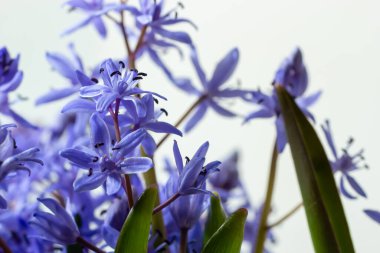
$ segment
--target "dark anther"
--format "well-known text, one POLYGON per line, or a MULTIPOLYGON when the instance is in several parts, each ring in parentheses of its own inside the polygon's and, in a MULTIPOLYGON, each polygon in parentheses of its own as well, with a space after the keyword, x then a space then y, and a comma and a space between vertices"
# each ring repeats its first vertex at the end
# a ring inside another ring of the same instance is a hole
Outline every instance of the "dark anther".
POLYGON ((103 214, 107 213, 107 211, 108 210, 104 209, 100 212, 100 215, 105 215, 103 214))
POLYGON ((365 164, 364 167, 365 169, 369 169, 369 165, 367 164, 365 164))
POLYGON ((114 148, 116 147, 112 148, 112 150, 120 150, 120 148, 114 148))
POLYGON ((350 137, 348 141, 349 146, 350 145, 354 142, 354 138, 352 137, 350 137))
POLYGON ((157 98, 153 98, 154 102, 157 104, 159 104, 159 100, 157 98))
POLYGON ((113 145, 115 145, 115 140, 113 138, 111 141, 112 146, 113 145))
POLYGON ((138 70, 136 69, 131 69, 129 70, 137 73, 138 73, 138 70))
POLYGON ((100 68, 99 72, 101 73, 104 72, 104 68, 100 68))
POLYGON ((93 146, 96 148, 100 148, 98 147, 104 146, 104 143, 97 143, 93 146))
POLYGON ((99 82, 98 79, 93 77, 92 79, 91 77, 91 81, 95 82, 93 83, 98 83, 99 82))
POLYGON ((163 238, 163 235, 160 230, 156 229, 155 231, 157 235, 161 238, 163 238))
POLYGON ((180 6, 183 10, 185 8, 184 4, 182 2, 178 2, 178 6, 180 6))
POLYGON ((93 174, 93 168, 89 168, 89 171, 88 176, 92 176, 93 174))
POLYGON ((143 72, 139 72, 138 75, 141 76, 147 76, 147 74, 143 72))
POLYGON ((96 162, 99 160, 99 157, 93 157, 93 160, 91 161, 96 162))
POLYGON ((200 175, 206 175, 207 173, 206 169, 205 168, 204 166, 199 174, 200 175))
POLYGON ((4 162, 0 160, 0 167, 2 164, 4 162))
POLYGON ((110 74, 110 78, 111 77, 117 74, 121 76, 122 75, 120 71, 119 72, 118 70, 113 72, 110 74))
POLYGON ((186 162, 186 164, 190 162, 190 158, 186 156, 185 158, 186 162))
POLYGON ((262 98, 258 100, 258 104, 260 104, 264 102, 264 99, 262 98))
POLYGON ((144 78, 140 76, 137 76, 133 78, 133 81, 138 80, 140 80, 144 78))
POLYGON ((159 110, 163 112, 164 113, 165 113, 166 116, 168 116, 168 112, 163 108, 162 108, 159 110))
POLYGON ((175 14, 174 18, 177 19, 178 17, 178 13, 176 11, 175 14))
POLYGON ((271 84, 273 86, 276 84, 274 79, 271 84))
POLYGON ((119 61, 119 66, 120 64, 123 69, 125 68, 125 63, 123 61, 119 61))
POLYGON ((16 149, 17 149, 17 145, 15 139, 12 139, 13 143, 13 148, 16 149))

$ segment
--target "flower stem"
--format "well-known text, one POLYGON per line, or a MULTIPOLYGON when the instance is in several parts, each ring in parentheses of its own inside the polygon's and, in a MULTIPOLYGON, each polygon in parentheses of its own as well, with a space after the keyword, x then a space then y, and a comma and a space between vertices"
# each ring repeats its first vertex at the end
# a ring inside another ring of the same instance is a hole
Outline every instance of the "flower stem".
POLYGON ((187 251, 187 241, 188 233, 188 229, 181 229, 180 238, 180 253, 186 253, 187 251))
MULTIPOLYGON (((120 24, 120 29, 121 29, 124 40, 125 46, 126 46, 127 54, 129 57, 132 53, 132 51, 129 43, 128 36, 126 29, 125 23, 124 10, 120 11, 120 21, 119 26, 120 24)), ((121 3, 125 3, 123 2, 125 1, 121 0, 121 3)))
POLYGON ((179 197, 181 196, 179 195, 181 194, 177 193, 175 194, 163 203, 155 208, 154 207, 153 214, 153 215, 158 213, 163 209, 169 205, 179 197))
POLYGON ((278 220, 270 225, 267 226, 267 229, 270 229, 279 225, 295 214, 303 205, 303 202, 300 203, 296 206, 293 208, 278 220))
MULTIPOLYGON (((175 124, 174 126, 176 127, 180 127, 179 126, 190 114, 206 97, 207 96, 200 96, 188 109, 182 116, 175 124)), ((168 133, 159 141, 157 145, 156 150, 162 145, 169 136, 170 134, 168 133)))
POLYGON ((263 205, 258 230, 258 232, 255 239, 256 243, 255 247, 253 249, 253 253, 262 253, 264 250, 264 245, 266 237, 267 229, 267 220, 270 210, 274 187, 275 183, 277 163, 278 154, 276 141, 274 144, 272 155, 268 181, 266 194, 265 201, 263 205))
POLYGON ((89 249, 97 253, 106 253, 106 252, 100 249, 94 245, 93 244, 82 237, 78 237, 76 241, 77 241, 77 243, 88 249, 89 249))
MULTIPOLYGON (((112 117, 114 125, 115 131, 116 140, 118 143, 121 139, 121 136, 119 124, 119 120, 118 115, 119 115, 120 99, 116 99, 115 104, 115 110, 114 112, 111 106, 109 109, 109 111, 112 117)), ((125 188, 128 199, 129 208, 132 208, 134 204, 133 196, 133 192, 131 182, 129 177, 130 176, 126 174, 124 175, 125 181, 125 188)))
POLYGON ((0 237, 0 250, 1 248, 3 252, 6 253, 12 253, 12 251, 4 240, 4 239, 0 237))

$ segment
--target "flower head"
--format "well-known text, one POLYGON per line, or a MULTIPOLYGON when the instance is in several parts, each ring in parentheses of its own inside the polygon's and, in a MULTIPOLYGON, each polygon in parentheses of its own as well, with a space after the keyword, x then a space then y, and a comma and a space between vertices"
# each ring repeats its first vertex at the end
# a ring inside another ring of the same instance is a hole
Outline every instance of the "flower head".
POLYGON ((353 154, 349 153, 351 147, 354 141, 352 137, 349 139, 346 147, 342 149, 342 154, 338 154, 332 135, 332 133, 329 121, 327 120, 323 126, 322 124, 322 128, 331 151, 333 155, 333 159, 330 162, 332 169, 334 173, 341 172, 340 185, 340 189, 343 195, 351 200, 357 198, 349 192, 345 186, 347 182, 356 193, 361 196, 365 198, 367 197, 366 194, 360 185, 350 174, 353 172, 363 168, 368 168, 368 165, 363 163, 364 159, 363 154, 364 150, 361 150, 353 154))
POLYGON ((35 229, 36 233, 32 236, 56 243, 63 244, 71 244, 75 243, 77 239, 80 235, 78 228, 71 214, 60 205, 56 200, 48 198, 37 199, 53 213, 50 213, 42 211, 38 211, 34 214, 35 220, 31 220, 31 226, 35 229))
POLYGON ((61 156, 67 159, 79 167, 88 170, 88 174, 77 179, 74 183, 74 188, 78 191, 92 190, 100 186, 106 181, 106 191, 108 195, 114 194, 120 189, 122 182, 122 174, 133 174, 148 171, 152 166, 152 162, 150 158, 142 157, 137 157, 131 156, 136 147, 140 145, 146 134, 144 130, 140 129, 130 133, 121 139, 120 142, 115 143, 111 138, 108 127, 102 118, 96 113, 90 117, 90 129, 91 127, 90 142, 91 148, 84 147, 80 147, 65 149, 60 152, 61 156))
POLYGON ((203 88, 199 89, 194 86, 190 79, 184 78, 174 78, 173 81, 177 87, 191 94, 197 95, 201 100, 196 111, 187 123, 185 127, 185 131, 190 131, 204 116, 208 108, 210 107, 222 116, 232 117, 236 114, 223 107, 219 104, 220 100, 227 98, 234 98, 238 97, 243 98, 248 92, 238 89, 234 89, 223 87, 234 72, 239 59, 239 52, 237 48, 233 48, 222 60, 220 60, 215 69, 211 78, 207 79, 202 67, 201 67, 196 50, 194 48, 191 55, 192 62, 203 88))

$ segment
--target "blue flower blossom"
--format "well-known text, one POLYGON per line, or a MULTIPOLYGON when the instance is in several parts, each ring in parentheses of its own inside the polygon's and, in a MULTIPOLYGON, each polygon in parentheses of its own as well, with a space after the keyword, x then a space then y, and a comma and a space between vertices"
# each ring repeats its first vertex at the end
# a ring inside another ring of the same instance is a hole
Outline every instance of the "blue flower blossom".
MULTIPOLYGON (((9 128, 17 126, 13 124, 6 125, 1 125, 0 128, 0 186, 5 189, 6 187, 5 177, 14 177, 18 172, 22 171, 26 171, 30 174, 30 168, 26 167, 28 163, 35 163, 43 165, 43 162, 39 159, 35 158, 36 154, 39 150, 38 148, 31 148, 20 152, 16 152, 16 148, 17 148, 15 140, 12 138, 9 128)), ((0 195, 0 208, 4 209, 7 207, 7 203, 5 199, 0 195)))
POLYGON ((375 210, 366 209, 365 211, 364 209, 364 213, 373 220, 380 224, 380 212, 375 210))
POLYGON ((143 96, 140 101, 128 100, 125 101, 124 105, 126 109, 126 114, 121 115, 126 118, 125 122, 134 129, 144 129, 146 132, 145 138, 142 142, 142 147, 144 148, 144 152, 149 156, 152 156, 156 148, 156 144, 153 138, 148 131, 152 131, 158 133, 168 133, 177 135, 182 136, 182 132, 170 124, 162 121, 158 121, 158 117, 164 113, 166 113, 165 109, 155 112, 154 97, 150 94, 146 94, 148 95, 143 96))
POLYGON ((96 28, 96 30, 103 39, 107 36, 107 30, 103 20, 102 16, 112 11, 116 12, 125 9, 125 5, 121 4, 108 4, 104 3, 104 0, 92 0, 88 1, 84 0, 70 0, 65 3, 74 10, 79 10, 83 12, 86 18, 74 26, 66 30, 62 35, 67 35, 73 33, 79 29, 91 24, 96 28))
POLYGON ((122 184, 123 174, 133 174, 148 171, 153 165, 151 159, 144 157, 127 157, 140 145, 146 134, 146 132, 142 129, 137 130, 123 137, 120 142, 114 143, 111 138, 107 125, 99 115, 95 113, 91 116, 90 121, 91 135, 90 133, 91 143, 91 148, 83 147, 70 148, 61 151, 60 155, 73 163, 79 167, 88 170, 88 174, 77 179, 74 183, 75 190, 80 191, 92 190, 100 186, 106 181, 106 193, 110 195, 118 192, 122 184))
POLYGON ((48 198, 37 199, 53 213, 50 213, 42 211, 37 211, 34 215, 35 219, 30 222, 32 227, 35 229, 36 233, 31 236, 56 243, 65 245, 75 243, 77 239, 80 235, 79 231, 74 219, 71 214, 60 205, 56 200, 48 198))
POLYGON ((8 97, 9 93, 15 91, 19 86, 23 78, 23 72, 18 69, 18 66, 20 57, 18 54, 15 58, 11 58, 8 51, 4 46, 0 50, 0 113, 1 113, 12 118, 17 122, 24 126, 37 129, 37 127, 33 125, 17 113, 12 109, 10 108, 11 102, 8 97))
POLYGON ((363 163, 364 158, 363 155, 364 150, 361 150, 353 154, 349 154, 349 150, 352 145, 354 141, 351 137, 348 142, 346 147, 342 149, 342 154, 338 154, 332 135, 332 133, 329 121, 326 121, 322 128, 331 151, 333 155, 333 159, 330 162, 332 169, 334 173, 340 172, 341 176, 340 181, 340 190, 344 196, 350 199, 356 199, 356 196, 353 195, 347 190, 346 185, 347 182, 356 193, 362 197, 366 198, 367 196, 363 189, 357 181, 350 174, 353 172, 363 168, 368 168, 368 165, 363 163))
POLYGON ((101 66, 100 73, 104 84, 93 83, 93 81, 82 73, 78 71, 78 76, 81 76, 80 80, 83 86, 80 90, 80 94, 82 98, 92 98, 96 100, 96 111, 101 112, 106 111, 117 100, 130 100, 136 99, 131 96, 144 93, 150 93, 165 99, 156 93, 144 91, 137 87, 138 83, 147 74, 125 68, 125 64, 121 61, 118 68, 112 60, 106 60, 101 66))
POLYGON ((59 53, 46 53, 46 57, 51 67, 70 82, 71 87, 66 88, 54 89, 48 92, 48 93, 37 99, 36 103, 37 105, 46 103, 62 99, 71 95, 79 91, 81 85, 79 81, 78 77, 76 73, 77 70, 84 72, 84 67, 81 59, 76 52, 73 44, 69 44, 69 50, 72 56, 69 58, 59 53))
POLYGON ((174 78, 173 81, 176 86, 188 93, 198 96, 200 100, 200 104, 198 106, 196 111, 186 124, 185 129, 186 132, 191 130, 204 116, 208 108, 210 107, 222 116, 231 117, 236 116, 236 114, 225 108, 220 105, 220 100, 227 98, 236 98, 238 97, 243 98, 248 93, 242 90, 222 87, 231 76, 235 70, 239 59, 239 52, 237 48, 234 48, 218 63, 212 75, 211 79, 207 79, 202 67, 199 62, 197 53, 195 49, 192 52, 191 57, 193 65, 196 71, 202 87, 201 90, 195 87, 190 79, 186 78, 174 78))
MULTIPOLYGON (((314 117, 308 109, 312 105, 317 101, 321 94, 321 92, 316 92, 308 96, 304 96, 308 83, 307 72, 302 60, 302 54, 299 48, 296 48, 289 58, 285 59, 285 60, 277 71, 274 79, 273 84, 284 86, 287 90, 294 98, 297 104, 304 114, 312 120, 315 121, 314 117)), ((244 123, 254 119, 263 118, 270 118, 275 117, 275 124, 277 135, 277 148, 279 152, 283 151, 287 143, 287 140, 284 122, 276 92, 273 88, 272 92, 269 95, 265 94, 259 89, 250 93, 251 97, 245 99, 259 106, 260 108, 249 114, 245 118, 244 123)))

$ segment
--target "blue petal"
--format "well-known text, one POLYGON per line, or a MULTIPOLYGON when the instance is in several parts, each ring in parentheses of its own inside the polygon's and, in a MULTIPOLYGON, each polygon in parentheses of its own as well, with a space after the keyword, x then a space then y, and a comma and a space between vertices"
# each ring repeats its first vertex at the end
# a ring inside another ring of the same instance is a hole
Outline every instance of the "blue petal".
POLYGON ((220 86, 228 80, 233 73, 237 65, 239 58, 239 52, 237 48, 234 48, 218 63, 211 79, 209 82, 209 85, 208 90, 211 91, 217 90, 220 86))
POLYGON ((91 144, 93 148, 102 150, 104 155, 109 153, 111 143, 110 138, 110 134, 107 126, 103 119, 101 118, 99 114, 95 113, 91 116, 90 121, 90 136, 91 144))
POLYGON ((67 149, 60 151, 60 155, 65 158, 78 165, 82 167, 87 169, 91 167, 91 165, 99 159, 99 158, 93 155, 83 151, 71 148, 70 148, 68 149, 67 149))
POLYGON ((380 212, 378 211, 366 209, 366 210, 363 211, 372 219, 380 224, 380 212))
POLYGON ((183 168, 183 159, 181 154, 176 140, 174 140, 173 151, 174 156, 176 165, 178 170, 180 174, 182 174, 183 168))
POLYGON ((96 110, 99 112, 103 112, 107 110, 111 104, 115 101, 118 96, 118 94, 114 93, 103 93, 97 101, 96 104, 96 110))
POLYGON ((332 130, 331 132, 330 122, 327 120, 326 120, 324 125, 321 126, 324 133, 329 146, 333 154, 335 159, 336 159, 337 161, 338 157, 335 144, 332 135, 332 130))
POLYGON ((228 117, 232 117, 236 116, 236 114, 224 108, 219 105, 214 101, 210 99, 211 100, 208 100, 210 106, 218 113, 223 116, 228 117))
POLYGON ((154 28, 154 30, 153 31, 159 34, 164 37, 184 43, 190 45, 192 44, 192 41, 190 37, 187 33, 183 32, 178 32, 170 31, 160 28, 154 28))
POLYGON ((71 80, 72 84, 77 82, 77 78, 75 72, 75 68, 72 64, 69 59, 68 59, 64 56, 60 54, 54 53, 50 53, 46 52, 46 57, 50 65, 52 66, 54 70, 58 71, 61 75, 71 80))
POLYGON ((181 136, 182 136, 182 132, 180 131, 175 127, 168 123, 164 122, 156 121, 158 122, 153 122, 145 124, 145 128, 154 132, 159 133, 168 133, 175 134, 181 136))
POLYGON ((74 190, 79 192, 83 191, 87 191, 95 189, 102 185, 106 180, 107 179, 107 175, 104 173, 94 173, 90 176, 87 176, 85 175, 75 180, 73 186, 74 186, 74 190))
POLYGON ((123 172, 123 173, 128 174, 142 173, 147 171, 153 167, 153 163, 151 159, 146 157, 134 157, 132 158, 126 158, 121 164, 121 168, 123 172))
POLYGON ((340 179, 340 189, 343 195, 349 199, 356 199, 356 197, 349 193, 346 189, 344 183, 344 178, 343 175, 340 179))
POLYGON ((104 38, 105 38, 107 34, 107 31, 105 26, 104 23, 100 17, 94 17, 92 21, 97 31, 103 39, 104 38))
POLYGON ((92 84, 94 85, 85 86, 80 88, 80 96, 85 98, 89 98, 98 96, 103 93, 106 88, 104 85, 96 84, 92 84))
POLYGON ((144 150, 145 153, 150 157, 152 157, 156 148, 156 144, 153 138, 150 134, 146 134, 145 137, 142 142, 142 146, 144 150))
POLYGON ((73 26, 62 33, 62 36, 65 36, 72 33, 81 28, 87 25, 92 21, 93 17, 91 16, 83 20, 79 23, 73 26))
POLYGON ((205 89, 207 85, 207 83, 206 76, 203 70, 203 69, 200 64, 197 52, 194 47, 194 49, 191 52, 191 58, 194 68, 195 68, 201 83, 202 84, 205 89))
POLYGON ((119 190, 121 186, 121 178, 120 174, 117 174, 113 173, 109 175, 108 176, 106 182, 106 191, 107 195, 111 195, 117 193, 119 190))
POLYGON ((82 86, 89 86, 94 84, 94 82, 82 72, 78 70, 76 70, 76 73, 75 71, 78 80, 82 86))
POLYGON ((365 198, 367 198, 366 194, 362 188, 357 182, 354 178, 347 174, 345 174, 346 177, 349 183, 354 190, 360 195, 365 198))
POLYGON ((93 101, 86 99, 77 99, 70 102, 64 106, 61 112, 63 113, 76 112, 82 112, 91 113, 95 112, 96 109, 95 104, 93 101))
POLYGON ((196 89, 193 85, 191 80, 187 78, 174 78, 170 80, 180 89, 188 93, 198 95, 200 96, 201 94, 201 92, 196 89))
POLYGON ((276 124, 277 142, 277 149, 279 153, 282 153, 287 143, 287 139, 286 132, 283 119, 284 118, 280 117, 278 119, 277 117, 275 124, 276 124))
POLYGON ((184 168, 183 172, 180 176, 180 181, 179 192, 181 193, 185 191, 189 188, 194 187, 194 185, 198 178, 200 172, 201 172, 203 165, 205 161, 205 158, 201 158, 195 157, 194 158, 190 160, 184 168))
POLYGON ((0 209, 6 209, 7 207, 7 202, 0 194, 0 209))
POLYGON ((54 101, 67 97, 79 91, 79 88, 77 87, 69 87, 71 88, 67 88, 52 90, 48 93, 45 95, 37 99, 36 104, 37 105, 38 105, 54 101))
POLYGON ((9 108, 8 114, 9 112, 9 116, 10 116, 17 122, 26 127, 34 129, 38 129, 38 127, 32 124, 18 114, 14 111, 10 109, 9 108))
POLYGON ((7 93, 16 89, 20 84, 23 78, 23 73, 22 71, 18 71, 13 77, 12 79, 5 84, 2 84, 0 87, 0 92, 2 92, 7 93))
POLYGON ((184 130, 185 132, 189 132, 204 116, 207 110, 208 106, 206 102, 204 102, 199 105, 197 110, 196 111, 186 124, 184 130))
POLYGON ((274 112, 267 109, 261 109, 259 110, 249 114, 245 117, 244 122, 245 123, 253 119, 260 118, 269 118, 275 115, 274 112))
POLYGON ((132 132, 128 134, 119 141, 114 147, 114 149, 121 149, 120 153, 127 154, 134 150, 143 140, 146 135, 146 130, 144 129, 139 129, 137 130, 132 132))

